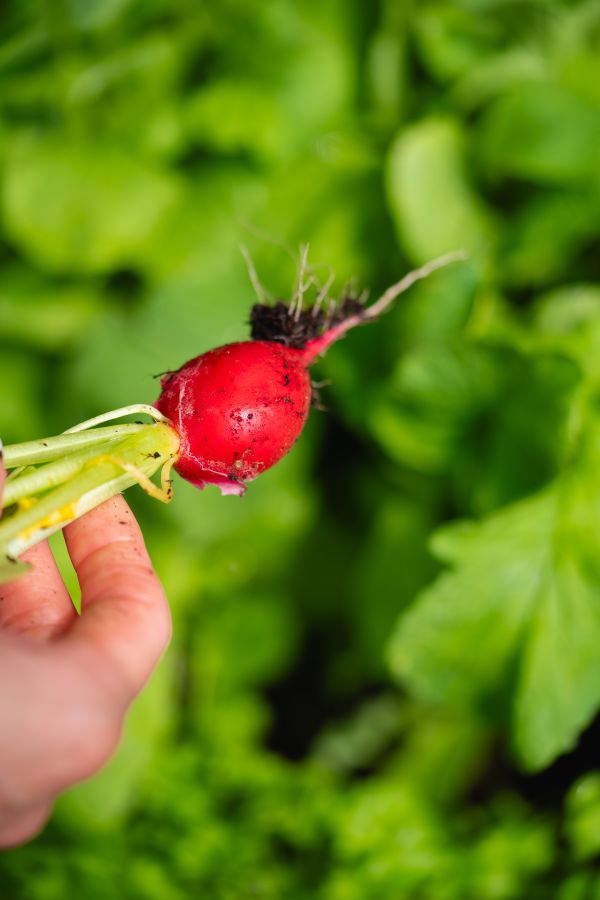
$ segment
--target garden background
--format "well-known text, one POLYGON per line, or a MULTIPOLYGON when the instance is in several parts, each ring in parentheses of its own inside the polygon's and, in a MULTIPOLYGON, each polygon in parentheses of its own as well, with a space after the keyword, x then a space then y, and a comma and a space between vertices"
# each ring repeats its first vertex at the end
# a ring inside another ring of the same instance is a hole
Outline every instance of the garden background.
POLYGON ((600 895, 600 431, 600 4, 571 0, 320 0, 222 0, 6 0, 0 21, 0 433, 6 443, 53 434, 107 409, 157 398, 154 376, 215 345, 245 337, 252 291, 238 245, 248 245, 264 283, 276 296, 289 297, 296 274, 298 245, 307 240, 313 263, 336 272, 338 292, 352 280, 375 296, 409 269, 451 249, 465 248, 470 257, 412 289, 378 325, 356 330, 332 350, 315 371, 326 412, 315 410, 296 448, 238 499, 176 481, 173 505, 163 508, 134 488, 128 493, 173 606, 175 631, 169 654, 131 714, 122 748, 106 770, 60 800, 50 826, 32 844, 0 857, 0 894, 8 900, 108 900, 305 900, 589 900, 600 895))

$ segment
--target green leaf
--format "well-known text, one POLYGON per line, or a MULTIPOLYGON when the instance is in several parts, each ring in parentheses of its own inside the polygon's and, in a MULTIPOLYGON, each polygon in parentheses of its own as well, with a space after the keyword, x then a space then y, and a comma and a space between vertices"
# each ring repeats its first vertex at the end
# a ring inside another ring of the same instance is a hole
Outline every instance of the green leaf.
POLYGON ((69 4, 72 21, 75 27, 85 30, 101 29, 110 25, 132 4, 133 0, 70 0, 69 4))
POLYGON ((421 4, 414 16, 416 34, 420 55, 432 74, 441 81, 447 81, 473 69, 481 59, 485 60, 505 39, 499 18, 492 15, 473 15, 473 11, 462 4, 449 4, 445 2, 421 4))
POLYGON ((597 400, 595 394, 600 382, 600 287, 593 284, 570 284, 539 296, 534 310, 534 320, 538 331, 533 337, 533 342, 538 341, 552 343, 576 363, 584 378, 584 389, 580 394, 579 400, 584 403, 587 392, 588 413, 593 421, 597 412, 597 400))
POLYGON ((364 547, 357 560, 353 586, 350 599, 356 641, 371 670, 378 675, 383 675, 384 666, 382 651, 399 611, 408 604, 415 594, 432 577, 432 562, 427 552, 427 536, 431 528, 431 521, 427 519, 421 506, 396 497, 389 497, 381 503, 376 513, 370 535, 365 536, 364 547))
POLYGON ((52 284, 27 269, 16 266, 7 270, 0 280, 0 338, 17 341, 41 350, 60 351, 70 344, 81 334, 89 330, 98 318, 102 308, 101 295, 90 286, 76 284, 70 285, 52 284))
POLYGON ((131 265, 136 261, 177 196, 178 188, 175 179, 134 160, 119 149, 99 144, 70 143, 57 139, 36 140, 32 138, 15 141, 7 160, 2 195, 2 205, 6 228, 11 239, 37 263, 55 272, 95 273, 131 265))
POLYGON ((433 545, 434 552, 453 564, 453 570, 442 575, 432 586, 421 593, 412 609, 401 620, 391 643, 390 658, 393 669, 420 696, 432 701, 466 702, 473 705, 484 704, 498 695, 499 683, 503 677, 507 688, 506 674, 515 652, 515 648, 534 603, 551 533, 556 500, 553 492, 544 492, 541 496, 525 501, 486 519, 480 524, 464 525, 439 531, 433 545))
POLYGON ((565 286, 549 292, 538 298, 535 309, 535 323, 538 330, 548 334, 569 334, 585 328, 589 325, 594 326, 594 320, 600 323, 600 286, 589 284, 577 284, 565 286))
POLYGON ((579 255, 594 242, 600 228, 600 197, 594 186, 586 185, 585 188, 564 190, 545 189, 537 195, 530 196, 513 218, 506 232, 506 242, 503 255, 502 279, 505 284, 512 286, 544 286, 563 278, 579 255))
POLYGON ((407 56, 406 23, 404 19, 410 15, 408 8, 394 7, 398 21, 392 22, 387 28, 383 27, 371 37, 366 64, 366 71, 372 104, 380 116, 393 123, 397 122, 399 110, 403 110, 406 101, 407 77, 407 56))
POLYGON ((42 391, 43 372, 40 360, 32 354, 4 349, 0 355, 0 436, 5 444, 36 438, 46 432, 44 421, 44 403, 42 391))
POLYGON ((481 165, 494 175, 512 176, 544 183, 586 183, 595 175, 600 147, 600 111, 593 105, 584 101, 567 89, 546 83, 532 83, 500 97, 490 108, 483 122, 479 147, 481 165))
POLYGON ((541 49, 532 44, 525 45, 517 44, 512 46, 505 46, 501 52, 484 56, 476 65, 465 70, 455 85, 453 92, 457 105, 464 110, 471 111, 512 89, 520 87, 523 83, 538 80, 543 81, 547 74, 547 62, 541 49))
POLYGON ((197 652, 202 660, 202 677, 205 690, 212 676, 218 684, 219 693, 225 694, 251 685, 264 683, 274 678, 289 660, 293 647, 293 630, 294 622, 284 596, 256 592, 244 595, 240 590, 233 601, 227 596, 218 595, 216 601, 207 600, 199 616, 201 636, 198 642, 197 652))
POLYGON ((412 609, 401 619, 390 646, 390 661, 395 674, 417 694, 432 700, 469 705, 503 721, 509 728, 517 758, 526 769, 537 770, 550 763, 556 756, 573 747, 579 733, 600 706, 600 573, 597 534, 600 503, 600 482, 583 462, 580 467, 537 495, 474 524, 440 532, 433 546, 453 567, 420 595, 412 609))
POLYGON ((469 416, 482 399, 493 391, 494 371, 485 355, 473 348, 459 347, 455 349, 433 343, 422 347, 404 356, 399 362, 386 388, 380 391, 370 408, 368 422, 371 432, 393 459, 424 472, 439 472, 445 468, 469 416))
POLYGON ((592 859, 600 853, 600 772, 589 772, 577 780, 568 793, 566 800, 566 809, 565 832, 572 852, 576 859, 592 859))
POLYGON ((268 158, 274 157, 285 144, 285 129, 280 110, 272 93, 265 90, 265 86, 258 83, 253 84, 245 80, 230 80, 215 81, 204 87, 191 97, 185 112, 188 133, 201 145, 229 155, 246 151, 268 158), (227 115, 222 114, 227 109, 227 115))
POLYGON ((459 122, 449 118, 430 118, 403 130, 391 147, 387 163, 386 180, 388 203, 395 222, 400 242, 413 261, 418 264, 455 249, 464 249, 476 260, 487 259, 492 251, 494 237, 489 215, 468 181, 465 154, 465 137, 459 122))
POLYGON ((600 900, 600 877, 595 874, 593 868, 589 870, 580 871, 568 877, 560 886, 556 896, 556 900, 600 900))
POLYGON ((451 340, 445 343, 426 344, 405 355, 399 362, 388 384, 381 387, 368 405, 367 422, 370 432, 392 459, 417 471, 450 476, 463 509, 487 511, 536 489, 553 477, 564 451, 565 426, 578 376, 577 368, 570 361, 548 354, 528 357, 509 349, 488 347, 451 340))

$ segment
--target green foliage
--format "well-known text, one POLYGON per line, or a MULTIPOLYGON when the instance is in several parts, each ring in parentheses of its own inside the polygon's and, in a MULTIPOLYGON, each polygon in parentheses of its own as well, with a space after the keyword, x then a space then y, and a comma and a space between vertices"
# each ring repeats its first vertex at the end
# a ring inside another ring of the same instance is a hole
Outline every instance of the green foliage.
POLYGON ((391 147, 388 174, 388 191, 391 210, 395 215, 401 240, 414 263, 422 263, 455 248, 459 244, 476 260, 489 252, 490 234, 485 212, 479 199, 474 196, 467 181, 464 153, 465 137, 458 123, 450 119, 426 119, 411 127, 405 129, 391 147))
MULTIPOLYGON (((61 799, 49 828, 34 843, 0 858, 0 894, 15 900, 122 897, 126 900, 307 900, 589 900, 599 896, 600 792, 596 748, 600 702, 600 275, 596 245, 600 219, 600 6, 593 0, 362 2, 287 0, 198 4, 188 0, 67 0, 39 3, 10 1, 0 22, 0 433, 6 442, 38 437, 125 403, 153 401, 159 388, 152 377, 219 343, 243 338, 253 295, 237 245, 249 244, 262 279, 275 296, 290 296, 300 241, 310 241, 312 262, 335 271, 338 291, 352 277, 376 294, 414 265, 461 246, 470 258, 414 287, 379 324, 353 332, 318 365, 326 414, 316 411, 294 451, 238 500, 176 482, 175 503, 164 509, 132 490, 131 499, 173 607, 174 640, 164 662, 132 712, 120 751, 104 772, 61 799)), ((68 585, 75 582, 57 543, 68 585)))

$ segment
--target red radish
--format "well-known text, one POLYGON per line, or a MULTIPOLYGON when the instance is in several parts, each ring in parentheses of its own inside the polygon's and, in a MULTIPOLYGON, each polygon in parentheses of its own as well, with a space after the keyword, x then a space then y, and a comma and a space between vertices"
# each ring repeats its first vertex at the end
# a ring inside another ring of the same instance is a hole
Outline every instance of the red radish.
POLYGON ((175 466, 180 475, 200 488, 208 483, 218 485, 223 493, 243 493, 246 482, 256 477, 287 453, 301 432, 308 415, 311 396, 310 379, 301 350, 266 341, 248 341, 228 345, 212 350, 190 361, 175 373, 163 378, 163 390, 157 405, 158 409, 169 418, 180 437, 179 461, 175 466))
POLYGON ((416 281, 449 262, 464 258, 463 254, 449 254, 411 273, 391 288, 372 306, 366 307, 358 300, 350 298, 324 312, 318 303, 309 310, 301 310, 301 296, 290 307, 280 301, 273 306, 257 303, 251 313, 252 340, 230 344, 209 351, 185 363, 179 370, 165 375, 161 381, 162 392, 155 406, 170 420, 180 439, 179 457, 175 467, 180 475, 200 488, 208 484, 218 485, 223 494, 243 494, 247 483, 278 462, 290 449, 300 435, 308 416, 312 393, 309 368, 315 359, 352 327, 372 320, 387 309, 394 299, 416 281))

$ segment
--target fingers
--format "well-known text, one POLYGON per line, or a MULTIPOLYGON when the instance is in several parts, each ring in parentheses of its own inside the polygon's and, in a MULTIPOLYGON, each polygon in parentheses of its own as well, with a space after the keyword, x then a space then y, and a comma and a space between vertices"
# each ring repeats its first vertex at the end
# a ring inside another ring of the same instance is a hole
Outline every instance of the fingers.
MULTIPOLYGON (((7 632, 26 634, 37 639, 47 639, 63 631, 73 619, 75 614, 70 598, 60 575, 47 542, 45 542, 24 553, 21 559, 31 562, 33 567, 31 571, 13 581, 0 585, 0 629, 7 632)), ((2 491, 6 475, 1 456, 1 441, 0 444, 0 516, 2 505, 2 491)))
POLYGON ((27 558, 35 564, 32 572, 0 589, 0 706, 3 715, 0 742, 0 846, 14 846, 33 837, 46 821, 53 798, 75 783, 92 775, 107 762, 117 746, 126 709, 145 683, 170 638, 170 618, 165 596, 145 550, 142 534, 123 499, 119 495, 66 528, 65 538, 82 590, 83 616, 77 618, 46 543, 28 552, 27 558), (55 640, 41 643, 20 640, 13 632, 46 637, 62 632, 55 640))
POLYGON ((0 586, 0 629, 8 632, 22 634, 42 640, 59 634, 66 629, 76 616, 71 600, 59 572, 47 542, 43 542, 24 553, 21 558, 32 564, 32 569, 24 575, 0 586))
POLYGON ((19 839, 10 829, 22 819, 24 832, 29 814, 48 806, 55 797, 74 784, 92 775, 104 765, 115 750, 121 733, 122 710, 106 702, 106 691, 98 688, 94 679, 88 677, 83 661, 70 659, 68 653, 60 652, 61 640, 39 644, 3 634, 0 638, 0 835, 4 827, 5 840, 19 839))
POLYGON ((83 667, 83 673, 92 671, 97 686, 102 684, 113 702, 124 710, 143 687, 166 646, 171 634, 170 616, 164 592, 154 571, 139 528, 124 499, 117 495, 65 529, 66 543, 81 586, 82 598, 82 616, 72 626, 61 642, 83 667))
POLYGON ((50 815, 53 806, 47 802, 37 807, 14 815, 4 819, 0 818, 0 849, 8 849, 16 847, 23 843, 32 839, 41 831, 50 815))
POLYGON ((139 528, 122 497, 115 497, 70 526, 64 536, 81 585, 83 617, 76 617, 47 545, 38 546, 27 554, 35 569, 21 579, 0 588, 0 694, 2 717, 0 740, 0 846, 14 846, 34 836, 48 816, 52 799, 71 785, 90 776, 105 764, 117 747, 126 708, 145 683, 170 638, 170 618, 165 596, 151 565, 139 528), (45 636, 62 631, 56 640, 42 642, 22 641, 14 632, 45 636))

